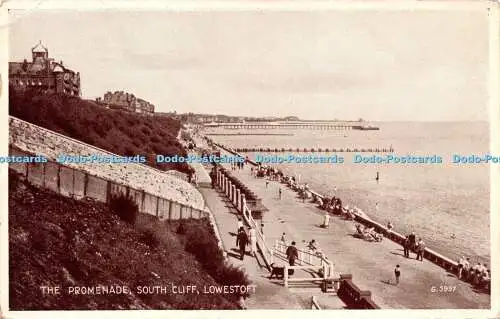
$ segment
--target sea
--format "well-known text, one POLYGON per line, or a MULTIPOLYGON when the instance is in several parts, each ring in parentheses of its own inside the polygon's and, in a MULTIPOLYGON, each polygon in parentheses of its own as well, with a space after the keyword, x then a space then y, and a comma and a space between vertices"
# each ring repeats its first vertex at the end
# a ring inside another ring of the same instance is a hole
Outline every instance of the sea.
MULTIPOLYGON (((308 183, 311 189, 329 197, 333 195, 341 198, 346 205, 359 207, 372 219, 385 225, 390 221, 394 226, 394 230, 402 234, 407 234, 413 231, 424 240, 429 248, 456 260, 461 256, 469 256, 473 262, 485 262, 490 266, 490 190, 489 163, 453 163, 453 155, 469 156, 490 154, 489 122, 372 122, 379 130, 254 129, 250 130, 239 129, 211 128, 204 133, 239 135, 217 135, 209 136, 215 141, 232 148, 285 148, 344 149, 393 148, 393 153, 379 153, 371 152, 357 153, 337 152, 319 153, 288 151, 279 153, 257 152, 261 155, 300 156, 311 155, 344 157, 344 163, 293 163, 271 164, 300 180, 300 183, 308 183), (392 164, 354 163, 355 154, 366 156, 391 154, 395 156, 440 156, 443 163, 392 164), (279 135, 244 135, 255 134, 283 134, 279 135), (378 183, 376 177, 378 171, 378 183)), ((252 152, 245 154, 254 160, 258 154, 252 152)))

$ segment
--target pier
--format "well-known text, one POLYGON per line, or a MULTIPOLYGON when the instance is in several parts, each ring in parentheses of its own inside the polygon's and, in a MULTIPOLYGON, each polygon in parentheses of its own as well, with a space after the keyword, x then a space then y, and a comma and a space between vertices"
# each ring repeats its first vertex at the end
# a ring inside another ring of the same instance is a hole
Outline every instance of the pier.
POLYGON ((362 129, 359 122, 350 122, 344 121, 346 122, 253 122, 231 123, 209 123, 203 124, 204 128, 212 128, 235 129, 246 129, 250 130, 255 129, 299 129, 322 130, 343 130, 362 129))

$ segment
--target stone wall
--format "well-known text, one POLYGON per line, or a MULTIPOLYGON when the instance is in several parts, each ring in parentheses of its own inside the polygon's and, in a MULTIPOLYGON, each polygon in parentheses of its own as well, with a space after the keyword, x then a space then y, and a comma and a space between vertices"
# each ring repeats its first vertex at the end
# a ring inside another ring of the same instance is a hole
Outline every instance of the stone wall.
MULTIPOLYGON (((138 190, 126 185, 119 184, 113 181, 92 175, 84 171, 69 167, 63 165, 55 162, 50 161, 46 163, 20 163, 10 164, 9 168, 14 170, 19 173, 32 184, 37 186, 47 188, 64 196, 78 199, 91 198, 97 201, 108 203, 112 195, 117 195, 122 194, 131 196, 137 204, 140 212, 155 216, 163 220, 173 220, 189 218, 209 218, 209 213, 205 211, 181 204, 165 198, 153 195, 142 190, 138 190)), ((25 156, 33 156, 34 154, 20 150, 9 146, 10 155, 25 156)))
MULTIPOLYGON (((64 167, 59 171, 60 193, 67 195, 74 194, 78 197, 82 197, 86 193, 102 198, 102 184, 97 179, 112 181, 113 187, 110 192, 115 192, 115 187, 123 190, 124 186, 158 197, 164 198, 180 204, 202 210, 206 209, 202 195, 193 185, 164 172, 142 164, 130 163, 64 163, 64 167), (90 181, 90 191, 84 182, 85 174, 90 181)), ((15 149, 12 154, 17 151, 31 154, 44 156, 56 165, 59 154, 87 156, 95 155, 100 156, 118 156, 106 151, 81 142, 13 117, 9 117, 9 144, 15 149)), ((17 163, 10 165, 17 170, 26 170, 30 180, 36 185, 42 185, 44 170, 50 171, 46 181, 48 188, 55 189, 55 184, 53 172, 56 168, 52 165, 25 165, 17 163)), ((156 206, 149 202, 146 209, 151 210, 156 206)))

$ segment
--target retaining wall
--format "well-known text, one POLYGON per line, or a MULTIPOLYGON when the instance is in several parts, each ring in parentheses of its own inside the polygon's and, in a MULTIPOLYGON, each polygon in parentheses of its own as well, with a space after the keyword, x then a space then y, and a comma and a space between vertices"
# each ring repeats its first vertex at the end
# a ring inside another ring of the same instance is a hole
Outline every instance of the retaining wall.
MULTIPOLYGON (((78 199, 87 198, 91 198, 100 202, 109 203, 111 197, 121 194, 131 196, 138 206, 139 212, 155 216, 162 219, 169 220, 176 220, 186 218, 200 218, 209 217, 206 211, 184 205, 180 203, 148 193, 143 190, 139 190, 104 178, 91 175, 86 172, 54 162, 50 161, 45 163, 18 163, 10 164, 9 167, 20 174, 31 183, 36 186, 47 188, 61 195, 78 199)), ((10 145, 9 150, 11 155, 22 156, 34 156, 34 154, 20 150, 10 145)))
MULTIPOLYGON (((102 163, 90 162, 78 163, 65 162, 63 166, 79 171, 85 172, 86 174, 104 179, 139 190, 143 190, 152 195, 169 199, 187 206, 192 206, 203 211, 205 207, 203 196, 194 186, 171 174, 139 163, 102 163)), ((90 156, 121 158, 123 157, 82 142, 10 116, 9 121, 9 144, 18 149, 29 153, 46 157, 49 161, 57 163, 57 159, 61 154, 73 156, 92 157, 90 156)), ((63 171, 64 176, 60 178, 66 193, 71 193, 78 197, 83 196, 84 190, 80 181, 73 185, 72 179, 81 179, 83 174, 72 174, 68 171, 63 171)), ((42 170, 46 166, 29 166, 28 175, 33 175, 30 178, 35 185, 41 185, 42 170)))
POLYGON ((363 291, 352 282, 352 274, 340 274, 340 286, 337 292, 338 297, 346 304, 348 308, 353 309, 379 309, 379 307, 375 304, 371 298, 371 291, 363 291))

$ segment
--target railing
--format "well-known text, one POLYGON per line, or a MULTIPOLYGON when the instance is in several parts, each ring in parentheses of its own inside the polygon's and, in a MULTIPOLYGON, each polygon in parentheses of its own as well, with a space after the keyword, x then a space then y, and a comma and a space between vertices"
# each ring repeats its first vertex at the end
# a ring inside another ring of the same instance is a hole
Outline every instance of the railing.
POLYGON ((273 254, 271 249, 267 246, 264 235, 261 231, 257 226, 257 224, 253 218, 250 210, 244 203, 242 214, 244 218, 248 225, 256 230, 257 244, 268 267, 272 264, 273 260, 273 254))
POLYGON ((334 278, 328 278, 326 275, 327 270, 327 265, 319 266, 291 266, 285 263, 284 268, 284 277, 283 279, 285 287, 288 287, 290 282, 323 282, 329 279, 334 280, 334 278), (296 270, 294 269, 301 270, 299 269, 318 272, 323 271, 323 277, 306 277, 299 278, 295 277, 290 279, 288 270, 296 270))
POLYGON ((241 192, 239 188, 237 188, 227 176, 227 172, 219 165, 216 167, 217 173, 216 177, 217 181, 216 184, 220 190, 224 192, 225 194, 231 201, 242 215, 245 221, 251 228, 255 229, 257 240, 257 245, 262 254, 267 267, 270 268, 272 261, 272 250, 267 246, 264 234, 262 232, 253 218, 251 210, 248 207, 246 201, 245 194, 241 192))
MULTIPOLYGON (((334 275, 334 268, 333 264, 325 255, 318 251, 315 252, 310 249, 306 248, 307 249, 298 249, 298 257, 296 261, 297 264, 303 266, 318 266, 323 268, 325 278, 332 278, 334 275)), ((287 245, 280 241, 276 239, 273 249, 273 256, 278 256, 286 259, 286 253, 287 245)))
POLYGON ((320 310, 322 309, 318 303, 317 300, 315 296, 314 295, 311 299, 311 309, 316 310, 320 310))

